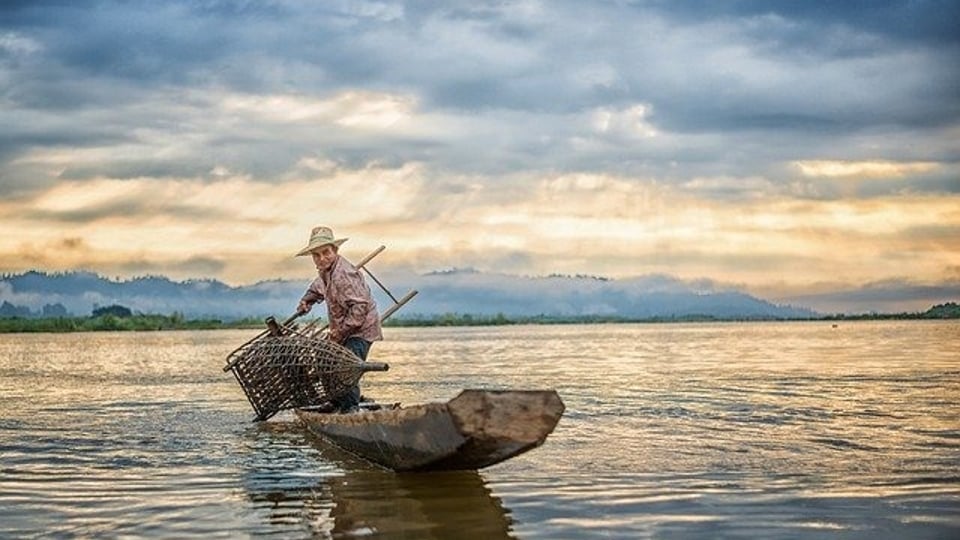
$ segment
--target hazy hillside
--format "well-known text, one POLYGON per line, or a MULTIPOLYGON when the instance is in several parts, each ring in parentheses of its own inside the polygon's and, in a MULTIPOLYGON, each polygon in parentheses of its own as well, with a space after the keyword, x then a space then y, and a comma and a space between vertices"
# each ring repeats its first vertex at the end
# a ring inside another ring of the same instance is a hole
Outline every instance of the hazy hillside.
POLYGON ((641 318, 659 316, 706 315, 720 317, 809 317, 817 315, 809 310, 780 306, 737 292, 695 290, 689 285, 667 276, 649 276, 627 280, 615 280, 584 276, 524 277, 466 271, 453 271, 419 276, 413 285, 422 292, 409 311, 427 313, 461 312, 482 314, 535 315, 603 315, 641 318))
MULTIPOLYGON (((384 280, 398 297, 414 287, 421 292, 399 315, 428 316, 446 313, 489 315, 500 313, 513 316, 546 315, 580 316, 585 315, 636 317, 702 315, 718 317, 768 317, 791 318, 817 316, 808 309, 777 305, 739 292, 717 291, 691 285, 667 276, 648 276, 627 280, 614 280, 585 276, 527 277, 484 273, 468 270, 454 270, 420 275, 390 275, 384 280)), ((88 315, 95 307, 120 304, 136 312, 165 314, 179 312, 189 317, 215 317, 227 319, 251 316, 284 315, 291 313, 309 280, 297 281, 267 281, 240 287, 232 287, 215 280, 194 280, 178 282, 157 275, 127 280, 114 280, 86 272, 57 273, 28 272, 0 278, 0 302, 11 315, 60 313, 58 305, 75 315, 88 315)), ((376 290, 381 306, 390 304, 385 295, 376 290)))

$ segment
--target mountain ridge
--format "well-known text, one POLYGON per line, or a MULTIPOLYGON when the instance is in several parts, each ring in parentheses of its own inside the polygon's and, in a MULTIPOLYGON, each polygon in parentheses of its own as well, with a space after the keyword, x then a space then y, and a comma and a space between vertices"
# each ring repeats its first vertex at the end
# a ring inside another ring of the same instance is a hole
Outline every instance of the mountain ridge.
MULTIPOLYGON (((401 273, 384 276, 395 292, 416 289, 421 292, 399 316, 431 316, 448 313, 519 316, 598 316, 631 318, 701 316, 724 318, 814 318, 819 314, 807 308, 776 304, 736 290, 715 290, 709 282, 701 281, 691 284, 670 276, 659 274, 619 280, 594 276, 519 276, 458 269, 421 274, 401 273)), ((143 276, 116 281, 87 271, 49 273, 33 270, 19 274, 6 274, 0 277, 0 302, 7 311, 18 309, 21 316, 25 310, 35 313, 62 312, 49 307, 59 304, 70 314, 87 315, 99 306, 122 305, 140 313, 179 313, 189 317, 214 317, 228 319, 291 313, 310 280, 271 279, 241 286, 232 286, 214 279, 176 281, 163 276, 143 276)), ((392 302, 371 283, 376 298, 382 310, 392 302)))

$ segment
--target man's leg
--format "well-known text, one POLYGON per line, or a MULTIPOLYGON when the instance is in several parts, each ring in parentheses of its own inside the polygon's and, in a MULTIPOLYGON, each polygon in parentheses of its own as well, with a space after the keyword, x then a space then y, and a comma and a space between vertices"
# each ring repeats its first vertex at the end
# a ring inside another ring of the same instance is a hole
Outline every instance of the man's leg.
MULTIPOLYGON (((360 401, 361 394, 358 382, 346 394, 337 400, 336 404, 341 412, 346 412, 358 406, 360 401)), ((352 352, 359 358, 365 361, 372 343, 356 336, 346 339, 343 345, 352 352)))

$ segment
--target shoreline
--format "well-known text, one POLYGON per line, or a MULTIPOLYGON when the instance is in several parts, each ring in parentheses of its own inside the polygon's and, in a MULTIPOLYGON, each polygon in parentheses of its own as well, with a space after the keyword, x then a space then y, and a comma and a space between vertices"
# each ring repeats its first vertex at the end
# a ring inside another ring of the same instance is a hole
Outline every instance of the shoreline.
MULTIPOLYGON (((837 314, 818 317, 792 318, 762 317, 720 317, 705 315, 661 316, 636 318, 624 317, 572 316, 534 316, 514 317, 498 314, 494 316, 463 314, 446 314, 429 317, 414 317, 391 319, 382 325, 389 328, 418 327, 459 327, 537 325, 705 323, 726 322, 820 322, 912 320, 960 320, 960 305, 952 302, 935 306, 925 312, 888 314, 837 314)), ((253 317, 230 321, 216 319, 186 319, 178 313, 170 316, 138 314, 125 317, 111 315, 87 317, 21 318, 16 317, 0 318, 0 334, 11 333, 62 333, 112 331, 216 330, 236 329, 261 330, 265 328, 264 320, 253 317)))

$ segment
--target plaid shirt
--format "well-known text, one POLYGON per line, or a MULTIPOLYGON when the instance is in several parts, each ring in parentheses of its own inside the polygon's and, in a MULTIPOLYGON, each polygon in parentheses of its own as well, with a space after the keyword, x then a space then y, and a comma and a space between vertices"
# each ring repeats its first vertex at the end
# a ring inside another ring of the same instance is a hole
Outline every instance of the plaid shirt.
POLYGON ((355 336, 371 342, 382 339, 380 319, 375 301, 360 271, 339 254, 330 269, 320 274, 307 289, 301 300, 309 304, 326 301, 330 329, 337 332, 341 337, 341 341, 355 336))

